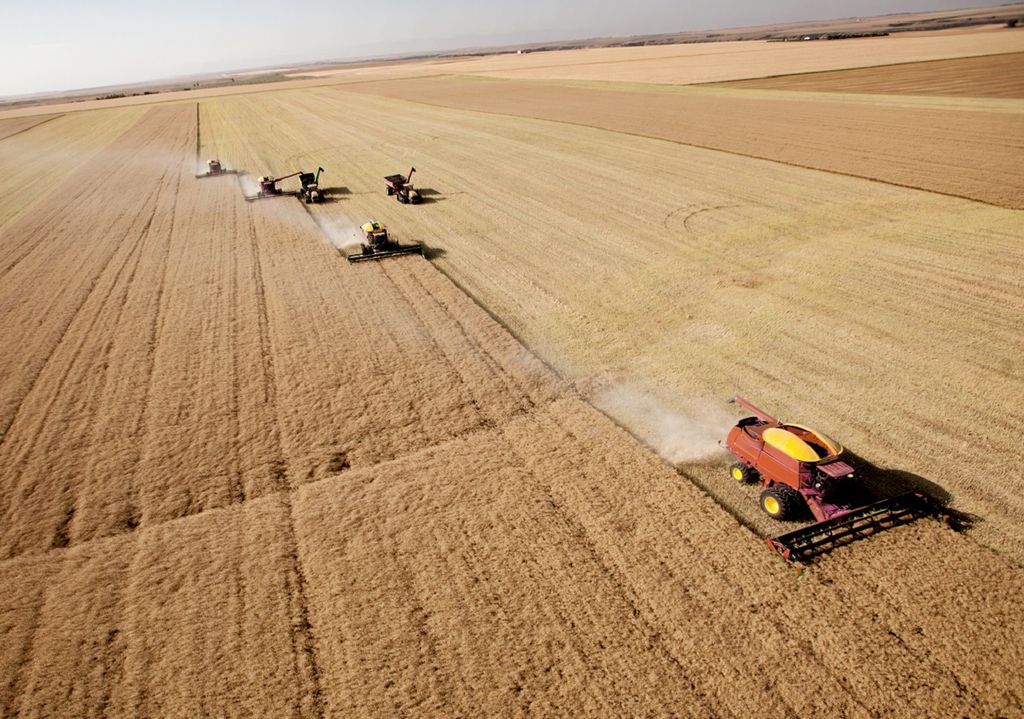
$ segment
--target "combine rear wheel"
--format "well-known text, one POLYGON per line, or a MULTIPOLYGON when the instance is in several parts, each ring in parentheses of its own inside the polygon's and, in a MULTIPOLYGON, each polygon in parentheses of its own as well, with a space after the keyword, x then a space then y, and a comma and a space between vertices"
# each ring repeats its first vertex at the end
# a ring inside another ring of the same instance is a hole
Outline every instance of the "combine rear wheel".
POLYGON ((755 469, 743 463, 734 463, 730 468, 729 472, 732 478, 741 483, 749 483, 755 481, 758 475, 755 469))
POLYGON ((798 513, 803 500, 799 492, 786 485, 775 485, 764 490, 761 495, 760 500, 761 507, 767 514, 775 519, 782 520, 791 518, 798 513))

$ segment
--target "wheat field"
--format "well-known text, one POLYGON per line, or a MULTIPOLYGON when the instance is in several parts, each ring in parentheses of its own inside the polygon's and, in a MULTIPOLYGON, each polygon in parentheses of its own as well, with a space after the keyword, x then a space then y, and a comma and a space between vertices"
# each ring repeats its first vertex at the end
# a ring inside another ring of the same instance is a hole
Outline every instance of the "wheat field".
MULTIPOLYGON (((1002 187, 1007 207, 857 176, 854 150, 835 154, 842 167, 814 168, 596 126, 612 115, 606 95, 579 95, 580 84, 553 85, 595 122, 553 122, 531 83, 485 80, 516 97, 520 116, 383 95, 388 83, 297 86, 0 121, 0 451, 0 716, 851 716, 1011 716, 1024 713, 1022 484, 1015 433, 1021 418, 1022 219, 1016 186, 1002 187), (802 570, 775 559, 760 540, 780 527, 758 514, 755 489, 730 482, 718 441, 739 414, 724 402, 734 393, 843 440, 874 485, 925 490, 974 520, 965 534, 926 519, 841 548, 802 570), (321 166, 331 201, 308 207, 289 196, 246 203, 253 176, 321 166), (349 266, 359 223, 382 219, 401 242, 423 242, 427 254, 349 266), (424 204, 404 207, 385 195, 382 177, 414 166, 424 204), (210 156, 245 174, 196 179, 210 156), (62 166, 57 180, 30 171, 35 160, 62 166)), ((940 99, 928 109, 949 119, 957 143, 1015 148, 1012 132, 976 137, 976 114, 1019 122, 1013 101, 977 110, 940 99)), ((926 125, 912 105, 866 96, 843 107, 882 107, 909 138, 926 125)), ((943 177, 909 147, 899 162, 914 177, 943 177)), ((790 104, 793 95, 757 88, 743 102, 790 104)), ((614 91, 635 98, 676 95, 629 87, 614 91)), ((780 154, 797 141, 765 130, 780 154)), ((417 93, 466 80, 430 80, 417 93)))

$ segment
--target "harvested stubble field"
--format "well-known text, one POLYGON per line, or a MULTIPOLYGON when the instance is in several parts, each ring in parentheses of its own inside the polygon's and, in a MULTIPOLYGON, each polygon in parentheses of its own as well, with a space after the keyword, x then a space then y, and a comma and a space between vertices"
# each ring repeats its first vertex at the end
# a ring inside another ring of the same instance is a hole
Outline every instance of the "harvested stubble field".
POLYGON ((707 88, 666 92, 656 88, 579 87, 550 83, 464 78, 404 79, 354 85, 356 91, 447 107, 572 123, 678 142, 801 166, 852 175, 969 198, 1016 209, 1024 209, 1024 112, 1021 108, 998 110, 957 106, 949 108, 913 107, 882 101, 867 103, 826 95, 776 98, 759 94, 754 97, 707 88))
POLYGON ((53 119, 60 115, 48 114, 23 117, 17 117, 0 119, 0 140, 18 134, 38 125, 53 119))
MULTIPOLYGON (((203 105, 204 137, 215 155, 241 154, 238 164, 282 172, 290 163, 321 164, 343 176, 347 194, 317 214, 386 218, 400 237, 414 237, 445 251, 433 260, 594 399, 672 458, 693 453, 674 450, 660 426, 643 426, 651 414, 670 427, 679 417, 700 419, 734 392, 772 400, 771 409, 827 429, 902 486, 944 489, 962 510, 983 517, 974 534, 987 543, 1024 560, 1024 486, 1014 428, 1023 417, 1015 399, 1024 391, 1018 354, 1024 260, 1021 213, 854 178, 563 124, 440 109, 333 90, 219 100, 203 105), (429 203, 404 209, 383 195, 381 177, 415 163, 429 203), (297 119, 285 138, 255 119, 266 115, 297 119), (317 148, 294 158, 295 147, 317 148)), ((756 497, 725 483, 722 465, 696 464, 685 471, 765 532, 772 527, 756 510, 756 497)), ((714 412, 709 425, 724 431, 714 412)))
MULTIPOLYGON (((420 68, 443 74, 459 74, 520 79, 548 79, 682 84, 702 83, 820 71, 1007 53, 1024 51, 1024 30, 994 26, 986 28, 942 33, 900 33, 892 36, 816 42, 777 42, 745 41, 635 47, 599 48, 503 55, 421 63, 420 68)), ((331 72, 338 75, 350 74, 345 68, 331 72)))
POLYGON ((337 201, 308 210, 290 197, 245 204, 234 176, 197 180, 195 103, 69 114, 0 142, 0 187, 6 195, 32 141, 67 155, 67 176, 27 194, 0 219, 0 398, 0 716, 423 716, 427 715, 1004 716, 1024 714, 1024 577, 1019 520, 1023 494, 1013 440, 1019 414, 1020 213, 878 183, 580 126, 438 108, 330 89, 304 89, 202 101, 201 152, 258 175, 323 164, 337 201), (707 428, 722 421, 720 399, 737 390, 828 430, 894 478, 941 486, 982 519, 968 537, 927 520, 842 549, 800 576, 772 558, 750 530, 753 500, 722 479, 722 461, 707 452, 707 428), (432 262, 413 257, 350 267, 338 253, 368 215, 387 221, 399 239, 426 241, 432 262), (412 209, 384 196, 381 177, 414 164, 427 202, 412 209), (586 397, 682 465, 677 471, 592 407, 586 397), (438 269, 456 280, 562 373, 554 373, 438 269))
POLYGON ((875 67, 791 75, 735 81, 722 84, 732 88, 855 93, 874 93, 1007 98, 1024 99, 1024 52, 968 58, 939 60, 875 67))

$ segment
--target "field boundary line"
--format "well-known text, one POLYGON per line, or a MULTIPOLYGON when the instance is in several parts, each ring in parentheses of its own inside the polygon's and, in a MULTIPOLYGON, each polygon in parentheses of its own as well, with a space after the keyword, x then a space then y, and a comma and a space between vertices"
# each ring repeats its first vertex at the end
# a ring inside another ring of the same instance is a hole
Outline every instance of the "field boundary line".
MULTIPOLYGON (((782 73, 729 80, 712 81, 697 83, 690 83, 689 86, 696 87, 732 87, 734 83, 741 83, 790 77, 819 75, 864 70, 872 70, 935 63, 998 57, 1009 55, 1024 55, 1024 51, 1017 50, 1015 51, 986 53, 978 55, 971 55, 925 60, 915 60, 877 65, 871 65, 825 70, 815 70, 791 73, 782 73)), ((735 89, 743 89, 741 86, 735 89)))
POLYGON ((960 199, 992 207, 1013 210, 1023 210, 1024 206, 1018 207, 1003 205, 960 194, 925 188, 909 184, 832 169, 821 168, 783 160, 695 143, 622 130, 617 130, 587 123, 536 117, 502 112, 464 108, 421 100, 413 100, 375 93, 354 91, 357 94, 371 95, 375 97, 411 103, 453 111, 500 116, 588 128, 595 130, 696 148, 808 170, 853 178, 932 194, 960 199))
MULTIPOLYGON (((110 102, 98 107, 71 108, 59 111, 62 116, 73 113, 90 112, 134 107, 151 108, 156 105, 198 103, 204 100, 263 93, 297 91, 350 84, 362 84, 372 82, 381 82, 380 78, 369 78, 347 82, 338 80, 336 75, 322 81, 299 86, 273 87, 293 82, 317 79, 313 77, 296 77, 289 80, 248 85, 224 86, 225 89, 234 89, 234 92, 205 95, 199 99, 188 97, 170 97, 158 98, 154 95, 148 96, 154 99, 142 102, 118 103, 119 98, 107 101, 96 99, 66 99, 38 106, 0 108, 0 120, 13 119, 51 114, 46 112, 32 113, 4 117, 4 112, 15 112, 32 107, 37 107, 41 109, 80 102, 110 102)), ((395 79, 420 79, 430 77, 447 77, 442 73, 426 75, 410 75, 395 79)), ((190 92, 190 90, 169 90, 167 95, 190 92)))
MULTIPOLYGON (((351 468, 342 475, 331 476, 300 483, 293 487, 289 484, 278 489, 245 499, 244 501, 209 507, 198 512, 169 518, 117 532, 94 536, 88 539, 71 543, 67 547, 49 548, 41 551, 29 550, 12 556, 0 558, 0 567, 10 562, 20 561, 26 557, 43 557, 51 554, 70 551, 91 544, 138 534, 140 532, 178 522, 187 521, 211 512, 227 511, 248 503, 255 503, 277 497, 287 502, 282 496, 294 494, 306 487, 328 482, 360 480, 360 475, 371 472, 446 446, 492 432, 499 431, 503 425, 481 426, 465 433, 423 446, 413 451, 366 465, 351 468)), ((513 421, 539 414, 550 404, 566 398, 565 396, 558 396, 545 403, 510 414, 506 421, 513 421)), ((577 395, 572 397, 592 406, 583 398, 577 395)), ((207 478, 211 475, 202 475, 199 479, 207 478)))
POLYGON ((4 141, 21 134, 37 128, 51 121, 62 117, 67 113, 59 113, 47 117, 42 120, 22 129, 0 138, 0 142, 4 141))

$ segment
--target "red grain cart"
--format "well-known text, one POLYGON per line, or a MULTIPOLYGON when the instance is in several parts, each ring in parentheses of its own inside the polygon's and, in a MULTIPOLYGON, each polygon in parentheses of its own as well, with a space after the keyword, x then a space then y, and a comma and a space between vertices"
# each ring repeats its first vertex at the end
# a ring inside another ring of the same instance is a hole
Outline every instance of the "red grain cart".
POLYGON ((388 196, 394 196, 400 203, 407 204, 417 204, 421 202, 421 196, 411 183, 412 174, 417 170, 413 166, 407 176, 400 174, 386 176, 384 179, 386 186, 386 192, 388 196))

